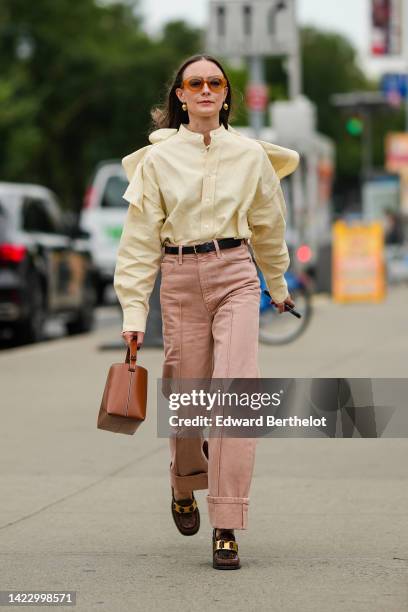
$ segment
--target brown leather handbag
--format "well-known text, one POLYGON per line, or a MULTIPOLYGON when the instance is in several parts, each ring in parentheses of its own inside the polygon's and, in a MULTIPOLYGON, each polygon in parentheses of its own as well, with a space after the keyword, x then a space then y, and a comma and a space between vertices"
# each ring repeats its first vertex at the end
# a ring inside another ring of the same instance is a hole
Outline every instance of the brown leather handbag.
POLYGON ((116 433, 133 434, 146 417, 148 371, 144 367, 137 365, 137 339, 135 338, 127 349, 125 363, 116 363, 111 365, 108 373, 97 421, 97 428, 107 430, 116 433))

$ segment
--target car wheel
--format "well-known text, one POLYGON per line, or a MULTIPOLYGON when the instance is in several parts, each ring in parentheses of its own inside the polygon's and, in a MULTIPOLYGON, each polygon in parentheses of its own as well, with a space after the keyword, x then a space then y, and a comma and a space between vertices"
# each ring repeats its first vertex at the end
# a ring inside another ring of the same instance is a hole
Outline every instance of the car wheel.
POLYGON ((107 284, 101 281, 100 280, 97 284, 96 291, 97 305, 101 306, 105 304, 105 296, 106 292, 107 284))
POLYGON ((96 300, 97 298, 95 288, 93 284, 90 283, 85 289, 85 293, 84 302, 81 308, 77 313, 74 318, 70 319, 66 324, 66 330, 68 335, 72 335, 89 332, 93 329, 95 320, 94 311, 96 300))
POLYGON ((30 280, 29 306, 29 316, 18 323, 15 328, 15 336, 18 341, 22 343, 31 343, 38 342, 44 338, 44 328, 46 317, 44 294, 41 284, 40 278, 35 274, 30 280))

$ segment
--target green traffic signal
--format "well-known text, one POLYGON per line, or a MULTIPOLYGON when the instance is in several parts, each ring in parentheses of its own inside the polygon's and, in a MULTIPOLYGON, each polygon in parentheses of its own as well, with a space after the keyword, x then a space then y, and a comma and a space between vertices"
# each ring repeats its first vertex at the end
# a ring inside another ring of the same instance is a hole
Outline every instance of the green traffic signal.
POLYGON ((361 135, 363 131, 364 125, 363 121, 358 117, 355 116, 348 119, 346 125, 346 129, 349 134, 353 136, 359 136, 361 135))

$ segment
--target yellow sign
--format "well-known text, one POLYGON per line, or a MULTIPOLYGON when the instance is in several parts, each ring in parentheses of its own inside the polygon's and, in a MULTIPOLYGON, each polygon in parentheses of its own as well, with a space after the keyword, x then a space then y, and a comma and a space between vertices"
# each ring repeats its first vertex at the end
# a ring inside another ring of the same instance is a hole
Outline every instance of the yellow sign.
POLYGON ((332 287, 333 299, 337 302, 353 302, 370 301, 374 302, 383 301, 385 294, 384 230, 381 222, 366 224, 347 225, 344 221, 337 221, 333 225, 332 287))

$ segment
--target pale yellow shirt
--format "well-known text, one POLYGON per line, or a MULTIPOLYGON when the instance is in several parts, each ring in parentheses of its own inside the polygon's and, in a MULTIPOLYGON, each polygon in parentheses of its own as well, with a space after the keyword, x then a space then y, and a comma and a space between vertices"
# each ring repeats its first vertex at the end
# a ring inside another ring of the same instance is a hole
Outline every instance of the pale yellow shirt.
POLYGON ((279 179, 296 170, 300 158, 297 152, 274 144, 246 137, 230 126, 226 129, 223 125, 210 132, 211 142, 206 147, 202 133, 193 132, 182 124, 179 129, 165 128, 154 131, 149 137, 150 144, 124 157, 122 161, 129 183, 123 196, 130 204, 127 213, 118 249, 114 280, 114 287, 123 311, 123 331, 145 331, 149 307, 149 300, 160 266, 164 243, 191 245, 227 237, 248 238, 258 265, 262 272, 271 295, 276 302, 281 302, 289 295, 284 275, 290 263, 285 237, 286 207, 279 179))

